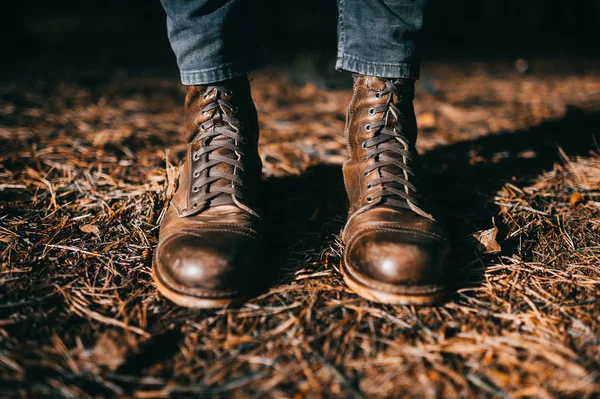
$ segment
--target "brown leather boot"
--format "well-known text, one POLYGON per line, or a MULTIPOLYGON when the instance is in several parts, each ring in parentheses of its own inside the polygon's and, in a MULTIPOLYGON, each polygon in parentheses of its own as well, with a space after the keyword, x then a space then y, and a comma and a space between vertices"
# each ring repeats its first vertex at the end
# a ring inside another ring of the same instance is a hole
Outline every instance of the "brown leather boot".
POLYGON ((184 164, 180 174, 178 187, 160 227, 159 239, 153 263, 153 274, 159 291, 170 300, 182 306, 199 308, 220 307, 244 299, 253 290, 261 243, 261 220, 256 209, 258 189, 261 173, 261 162, 257 152, 258 130, 256 110, 252 101, 248 79, 244 77, 208 86, 189 86, 185 102, 185 129, 188 141, 184 164))
POLYGON ((447 291, 444 275, 444 262, 449 249, 446 233, 430 214, 424 210, 415 175, 417 126, 412 102, 414 95, 414 81, 382 79, 366 76, 355 76, 353 97, 349 106, 345 131, 350 158, 344 165, 343 171, 346 188, 350 202, 349 218, 343 232, 345 248, 342 264, 342 272, 347 285, 358 294, 368 299, 384 303, 399 304, 430 304, 443 299, 447 291))

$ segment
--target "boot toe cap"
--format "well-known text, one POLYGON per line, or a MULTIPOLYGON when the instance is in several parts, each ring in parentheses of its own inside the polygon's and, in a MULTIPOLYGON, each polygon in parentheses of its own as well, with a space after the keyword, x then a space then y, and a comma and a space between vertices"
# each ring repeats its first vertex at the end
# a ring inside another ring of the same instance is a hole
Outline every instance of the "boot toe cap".
POLYGON ((400 231, 379 231, 367 232, 358 237, 348 246, 346 254, 347 264, 362 276, 380 283, 395 285, 427 285, 438 284, 442 278, 442 267, 444 259, 448 251, 446 241, 399 230, 400 231))
POLYGON ((163 241, 157 253, 157 259, 162 277, 168 282, 186 288, 212 291, 227 290, 238 290, 248 285, 248 279, 252 277, 252 268, 250 262, 256 258, 257 243, 255 238, 243 233, 239 233, 212 231, 204 231, 200 233, 192 233, 178 234, 163 241))

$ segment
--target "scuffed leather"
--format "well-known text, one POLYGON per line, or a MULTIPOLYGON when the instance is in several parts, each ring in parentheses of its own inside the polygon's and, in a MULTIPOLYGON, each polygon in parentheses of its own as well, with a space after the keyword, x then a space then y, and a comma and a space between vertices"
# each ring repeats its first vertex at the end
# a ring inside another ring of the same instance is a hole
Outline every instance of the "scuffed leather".
MULTIPOLYGON (((184 163, 180 173, 179 186, 171 201, 180 216, 186 216, 203 211, 203 206, 194 208, 200 193, 193 193, 192 188, 194 181, 199 180, 201 176, 194 177, 192 167, 194 163, 193 154, 199 149, 200 143, 194 141, 201 124, 209 120, 209 115, 201 113, 207 104, 215 100, 216 91, 204 96, 208 86, 189 86, 187 92, 185 100, 185 133, 188 144, 186 150, 184 163)), ((240 145, 244 151, 244 162, 245 170, 244 174, 249 187, 255 186, 259 184, 262 165, 258 152, 258 125, 256 109, 252 100, 248 81, 245 77, 236 79, 229 85, 231 89, 231 95, 225 95, 223 99, 236 104, 238 117, 241 121, 241 128, 246 142, 240 145)), ((247 192, 247 205, 252 209, 256 208, 258 200, 255 189, 247 192)), ((223 197, 211 203, 214 205, 233 204, 232 199, 223 197)), ((229 165, 219 165, 212 170, 219 170, 223 172, 230 172, 233 168, 229 165)), ((231 184, 226 181, 220 181, 212 184, 217 185, 231 184)))
MULTIPOLYGON (((350 203, 349 217, 343 232, 343 240, 345 244, 344 263, 352 277, 363 285, 386 291, 400 292, 404 289, 417 289, 422 286, 425 291, 444 284, 444 267, 449 248, 447 236, 440 224, 431 218, 420 215, 408 209, 395 208, 387 205, 383 202, 369 202, 370 183, 378 177, 377 169, 365 176, 365 171, 373 160, 365 161, 366 152, 361 146, 362 142, 373 137, 373 132, 365 129, 365 125, 373 122, 382 115, 370 115, 369 108, 383 105, 391 100, 388 94, 377 98, 376 93, 384 88, 384 81, 375 77, 356 76, 354 83, 354 94, 349 107, 345 133, 350 157, 343 167, 344 180, 350 203)), ((417 133, 416 120, 412 103, 414 88, 411 81, 401 88, 402 94, 402 103, 396 103, 403 109, 403 120, 399 121, 403 134, 407 137, 416 156, 415 144, 417 133)), ((398 121, 387 121, 393 125, 398 121)))
MULTIPOLYGON (((373 164, 374 160, 364 161, 367 151, 360 145, 365 141, 373 136, 373 131, 366 131, 366 126, 381 118, 381 115, 369 114, 369 109, 382 105, 390 101, 391 94, 386 94, 377 99, 376 94, 385 88, 384 81, 375 77, 359 75, 354 77, 354 92, 348 110, 345 134, 350 158, 343 166, 345 186, 349 197, 351 214, 363 208, 370 208, 378 204, 368 202, 369 193, 366 187, 379 176, 376 171, 365 175, 367 168, 373 164)), ((417 156, 415 147, 417 134, 417 127, 412 100, 414 96, 414 86, 411 82, 402 88, 404 96, 401 107, 405 111, 402 123, 403 132, 412 145, 411 151, 417 156)), ((392 125, 396 124, 396 120, 390 118, 387 124, 392 125)))
MULTIPOLYGON (((260 183, 261 163, 257 153, 258 130, 256 111, 251 98, 249 84, 246 77, 230 82, 231 95, 226 99, 238 108, 238 117, 242 122, 240 131, 245 139, 243 161, 244 167, 244 197, 249 201, 243 205, 250 207, 251 213, 231 198, 221 198, 196 211, 190 212, 191 204, 196 200, 191 189, 194 177, 191 170, 192 156, 200 143, 194 142, 200 124, 208 121, 208 116, 202 114, 202 110, 213 98, 204 96, 207 86, 189 86, 185 102, 185 132, 188 144, 176 192, 160 226, 159 240, 155 253, 155 267, 157 276, 163 284, 179 294, 208 298, 220 298, 235 297, 254 288, 252 283, 256 278, 256 266, 260 257, 262 234, 262 221, 256 210, 258 187, 260 183)), ((212 184, 232 184, 226 181, 218 181, 212 184)), ((218 165, 219 168, 232 168, 228 165, 218 165)))
POLYGON ((439 285, 443 277, 444 263, 449 250, 445 231, 434 221, 406 210, 398 210, 380 206, 356 215, 350 218, 344 230, 343 238, 346 245, 345 257, 348 267, 354 268, 356 272, 372 280, 394 285, 439 285))

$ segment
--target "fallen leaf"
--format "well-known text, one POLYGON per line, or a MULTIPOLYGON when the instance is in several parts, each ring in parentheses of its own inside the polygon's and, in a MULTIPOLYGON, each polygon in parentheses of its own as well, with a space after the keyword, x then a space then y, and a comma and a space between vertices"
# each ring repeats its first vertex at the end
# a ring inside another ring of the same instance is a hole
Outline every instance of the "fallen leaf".
POLYGON ((584 202, 584 196, 579 192, 574 192, 570 197, 570 201, 569 199, 570 205, 571 207, 575 207, 578 204, 584 202))
POLYGON ((493 254, 501 252, 501 247, 496 238, 498 231, 497 227, 494 227, 490 229, 477 232, 472 235, 481 245, 484 254, 493 254))

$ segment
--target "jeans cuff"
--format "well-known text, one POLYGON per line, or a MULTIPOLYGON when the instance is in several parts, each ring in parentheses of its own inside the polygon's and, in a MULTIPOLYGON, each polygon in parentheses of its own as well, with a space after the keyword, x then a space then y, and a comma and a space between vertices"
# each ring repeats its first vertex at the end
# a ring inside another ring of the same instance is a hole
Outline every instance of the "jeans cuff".
POLYGON ((417 80, 420 76, 420 69, 418 64, 402 63, 390 63, 372 62, 358 59, 352 56, 343 54, 337 57, 336 68, 338 70, 344 70, 365 75, 383 78, 393 78, 412 79, 417 80))
POLYGON ((226 63, 217 67, 193 71, 180 71, 181 81, 184 85, 204 85, 222 81, 244 75, 262 66, 265 58, 261 57, 256 58, 245 60, 226 63))

